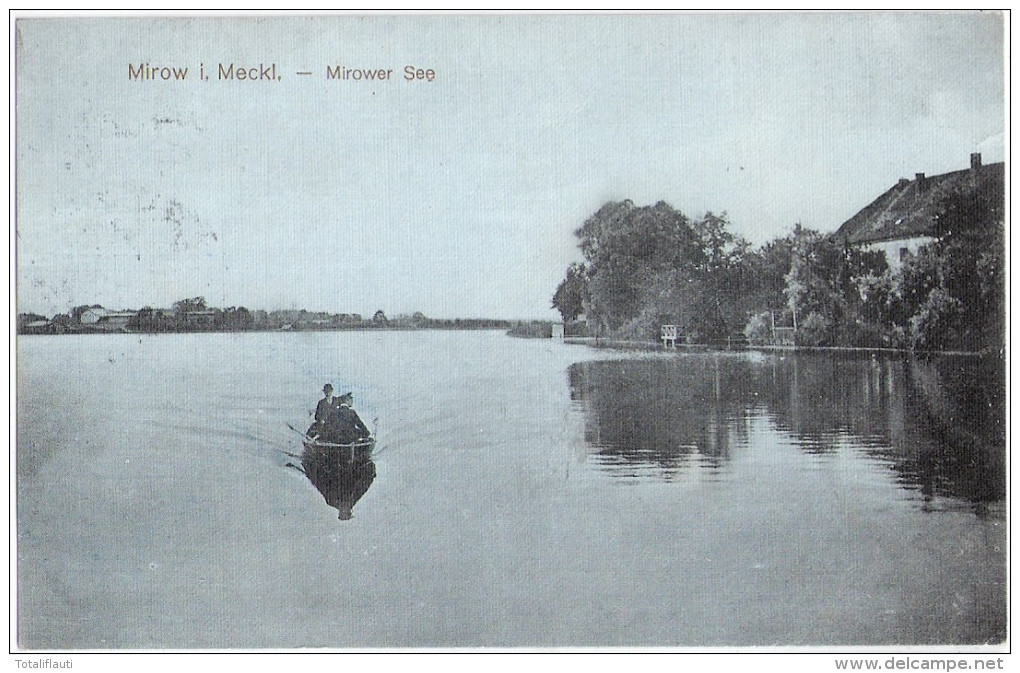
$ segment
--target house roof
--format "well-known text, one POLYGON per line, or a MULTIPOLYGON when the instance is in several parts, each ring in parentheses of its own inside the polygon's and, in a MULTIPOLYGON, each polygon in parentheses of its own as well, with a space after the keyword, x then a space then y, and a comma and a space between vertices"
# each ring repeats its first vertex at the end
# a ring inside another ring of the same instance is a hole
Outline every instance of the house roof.
POLYGON ((869 243, 936 235, 936 218, 944 198, 957 189, 995 190, 1002 195, 1004 183, 1004 162, 999 162, 935 176, 917 175, 914 180, 902 179, 871 203, 841 225, 833 237, 848 243, 869 243))

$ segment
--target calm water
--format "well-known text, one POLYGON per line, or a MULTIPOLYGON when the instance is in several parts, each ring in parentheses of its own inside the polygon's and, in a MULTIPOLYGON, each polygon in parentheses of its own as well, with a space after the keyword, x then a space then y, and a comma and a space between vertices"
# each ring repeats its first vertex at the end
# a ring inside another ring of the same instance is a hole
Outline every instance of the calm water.
POLYGON ((559 646, 711 646, 973 644, 1001 641, 1007 632, 1004 388, 1002 365, 965 360, 914 361, 891 358, 743 354, 635 355, 487 332, 350 332, 26 337, 18 342, 18 627, 21 646, 40 649, 559 646), (377 417, 379 445, 372 464, 311 483, 295 428, 304 429, 325 381, 355 393, 356 408, 369 425, 377 417))

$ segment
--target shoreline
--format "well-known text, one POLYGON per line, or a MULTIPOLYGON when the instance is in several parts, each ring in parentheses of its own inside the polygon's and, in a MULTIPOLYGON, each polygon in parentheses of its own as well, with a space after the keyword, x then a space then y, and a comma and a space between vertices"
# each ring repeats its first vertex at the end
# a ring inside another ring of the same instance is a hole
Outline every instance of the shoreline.
MULTIPOLYGON (((867 353, 913 357, 917 356, 996 357, 1006 359, 1006 348, 996 351, 926 351, 885 347, 766 345, 732 344, 679 344, 667 347, 653 341, 612 338, 567 336, 557 339, 567 345, 584 345, 598 348, 648 352, 672 352, 676 353, 757 351, 761 352, 800 353, 820 352, 827 353, 867 353)), ((17 332, 15 337, 96 335, 215 334, 272 333, 374 332, 483 331, 499 331, 513 338, 558 340, 552 337, 527 334, 516 334, 502 327, 479 327, 445 326, 426 327, 396 326, 362 327, 314 329, 282 329, 278 328, 231 330, 196 330, 162 331, 81 329, 60 332, 17 332)))
POLYGON ((997 357, 1006 358, 1005 346, 999 351, 927 351, 885 347, 814 346, 744 345, 702 344, 678 344, 670 348, 651 341, 587 337, 564 337, 564 343, 575 345, 586 345, 597 348, 658 352, 700 352, 755 351, 793 353, 817 352, 878 353, 890 355, 897 354, 908 356, 997 357))

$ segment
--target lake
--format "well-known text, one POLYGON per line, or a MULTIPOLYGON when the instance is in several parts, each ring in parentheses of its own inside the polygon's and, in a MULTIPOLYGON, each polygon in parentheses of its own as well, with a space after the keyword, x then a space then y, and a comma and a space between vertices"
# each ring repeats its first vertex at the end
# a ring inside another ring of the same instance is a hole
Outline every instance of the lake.
POLYGON ((972 645, 1003 642, 1007 632, 1005 377, 1002 362, 953 357, 929 360, 867 354, 637 353, 510 337, 498 332, 359 332, 34 336, 18 338, 17 475, 18 643, 28 649, 185 649, 634 646, 703 647, 972 645), (303 472, 300 438, 326 382, 355 395, 355 408, 379 438, 370 470, 345 476, 341 504, 318 489, 303 472))

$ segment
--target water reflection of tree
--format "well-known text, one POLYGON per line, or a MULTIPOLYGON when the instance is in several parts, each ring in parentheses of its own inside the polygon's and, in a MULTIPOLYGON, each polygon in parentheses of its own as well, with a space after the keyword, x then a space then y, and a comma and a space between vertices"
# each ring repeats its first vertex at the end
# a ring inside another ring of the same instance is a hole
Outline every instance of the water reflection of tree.
POLYGON ((686 361, 658 359, 578 363, 569 369, 572 400, 583 403, 589 412, 585 430, 586 442, 600 453, 618 462, 656 466, 668 475, 688 466, 694 458, 712 465, 720 465, 727 461, 733 444, 746 438, 747 430, 742 411, 755 401, 754 391, 743 384, 739 371, 723 357, 686 361))
POLYGON ((786 358, 778 364, 779 378, 787 383, 789 393, 772 397, 769 403, 778 425, 786 428, 805 449, 827 451, 848 443, 864 450, 868 455, 889 462, 897 469, 899 483, 921 490, 925 495, 953 495, 977 502, 1001 499, 1005 495, 1004 366, 989 359, 940 357, 927 360, 854 354, 802 354, 786 358))
POLYGON ((951 493, 975 502, 995 501, 1005 498, 1005 368, 997 366, 994 360, 955 359, 912 360, 904 365, 904 376, 911 394, 906 396, 904 417, 909 429, 893 446, 900 449, 895 458, 907 466, 903 472, 908 482, 919 486, 926 496, 951 493))
POLYGON ((888 424, 887 413, 895 389, 888 380, 888 372, 879 360, 860 356, 845 357, 828 355, 792 355, 771 357, 772 383, 767 401, 772 415, 779 428, 789 432, 806 451, 822 454, 838 450, 841 437, 849 434, 866 444, 881 442, 888 424))
POLYGON ((666 475, 686 469, 695 460, 725 463, 733 446, 747 438, 747 419, 764 408, 777 429, 787 434, 803 451, 825 454, 849 446, 893 465, 901 483, 929 495, 947 494, 977 502, 1001 499, 1005 492, 1005 369, 1002 360, 966 358, 910 359, 863 354, 802 353, 770 356, 758 359, 712 355, 580 363, 569 368, 571 396, 587 410, 586 440, 598 453, 618 464, 655 465, 666 475))

